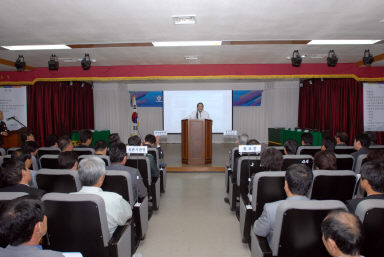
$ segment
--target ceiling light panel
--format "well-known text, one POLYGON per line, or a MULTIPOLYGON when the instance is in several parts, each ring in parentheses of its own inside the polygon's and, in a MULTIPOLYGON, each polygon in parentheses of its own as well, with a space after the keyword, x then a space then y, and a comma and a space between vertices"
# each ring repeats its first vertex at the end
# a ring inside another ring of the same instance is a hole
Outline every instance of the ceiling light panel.
POLYGON ((71 49, 69 46, 65 45, 20 45, 16 46, 1 46, 4 48, 10 50, 18 50, 16 51, 25 50, 47 50, 66 49, 71 49))
POLYGON ((380 41, 381 40, 313 40, 309 42, 308 45, 359 45, 374 44, 380 41))

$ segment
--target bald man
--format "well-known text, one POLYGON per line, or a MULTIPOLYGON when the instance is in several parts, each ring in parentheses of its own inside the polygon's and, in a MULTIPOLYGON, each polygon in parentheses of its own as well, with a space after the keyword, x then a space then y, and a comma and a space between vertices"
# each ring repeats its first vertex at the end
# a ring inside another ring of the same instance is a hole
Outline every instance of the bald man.
POLYGON ((323 221, 321 225, 322 237, 323 242, 325 247, 330 255, 334 257, 360 257, 360 250, 362 246, 363 240, 363 230, 362 225, 360 221, 355 215, 343 210, 339 210, 330 213, 323 221))

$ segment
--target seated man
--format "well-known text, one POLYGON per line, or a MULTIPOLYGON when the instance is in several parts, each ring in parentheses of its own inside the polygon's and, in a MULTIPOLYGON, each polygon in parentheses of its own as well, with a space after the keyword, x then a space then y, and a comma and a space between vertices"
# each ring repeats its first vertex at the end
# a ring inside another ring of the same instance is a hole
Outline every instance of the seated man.
POLYGON ((26 144, 24 143, 30 141, 35 141, 35 137, 32 131, 28 129, 26 132, 20 134, 21 139, 22 143, 22 145, 26 144))
POLYGON ((324 151, 320 151, 316 153, 314 157, 314 161, 315 169, 322 170, 336 170, 337 168, 337 160, 335 155, 333 152, 326 150, 324 151))
POLYGON ((38 150, 38 146, 36 142, 34 141, 26 141, 24 145, 22 151, 25 153, 30 154, 30 155, 32 159, 32 170, 38 170, 39 168, 38 161, 36 157, 37 155, 38 150))
POLYGON ((283 156, 281 152, 281 151, 271 147, 266 149, 261 153, 260 160, 260 164, 262 168, 263 171, 281 171, 283 163, 283 156))
POLYGON ((117 143, 121 143, 120 137, 118 133, 114 133, 110 134, 108 138, 108 142, 110 147, 114 144, 117 143))
POLYGON ((301 136, 301 145, 304 146, 312 146, 313 142, 313 137, 311 133, 303 133, 301 136))
POLYGON ((243 133, 244 134, 240 134, 238 137, 237 144, 240 145, 246 145, 248 141, 249 137, 247 134, 243 133))
POLYGON ((21 160, 11 159, 4 163, 0 171, 0 192, 24 192, 36 197, 41 198, 45 192, 43 190, 31 187, 29 184, 32 180, 32 177, 29 169, 25 165, 21 160))
POLYGON ((330 213, 323 221, 321 225, 322 237, 323 243, 329 254, 334 257, 360 257, 360 250, 362 246, 363 242, 363 227, 359 219, 354 215, 343 210, 338 210, 330 213))
POLYGON ((149 134, 145 136, 144 146, 147 146, 151 148, 156 148, 158 151, 159 155, 159 159, 162 159, 163 157, 163 152, 159 143, 159 139, 158 135, 157 137, 153 136, 155 135, 149 134))
POLYGON ((360 171, 361 177, 360 187, 367 193, 367 197, 363 198, 358 198, 347 201, 346 204, 348 208, 351 212, 355 212, 356 207, 362 200, 369 199, 384 199, 384 161, 377 160, 375 161, 370 161, 366 163, 362 166, 360 171))
POLYGON ((45 142, 45 147, 54 147, 58 148, 58 136, 54 134, 51 134, 47 136, 45 142))
POLYGON ((370 145, 370 140, 367 134, 360 134, 355 138, 354 143, 354 149, 357 151, 351 154, 354 158, 356 163, 358 156, 364 154, 368 154, 369 150, 368 148, 370 145))
POLYGON ((80 161, 78 170, 79 174, 80 180, 83 186, 80 191, 72 194, 93 194, 101 196, 105 202, 105 206, 107 217, 109 232, 111 236, 112 236, 118 225, 124 225, 128 219, 132 217, 132 212, 130 204, 124 200, 122 196, 118 194, 113 192, 103 191, 101 187, 104 181, 106 172, 105 167, 105 162, 98 157, 90 157, 80 161))
POLYGON ((335 136, 336 144, 336 146, 347 146, 348 144, 348 140, 349 138, 348 133, 344 132, 337 132, 335 136))
POLYGON ((285 182, 284 189, 287 196, 286 200, 282 200, 270 203, 265 203, 263 211, 261 215, 255 222, 253 228, 255 234, 259 236, 266 237, 270 246, 272 239, 276 213, 278 205, 284 201, 310 200, 305 196, 310 188, 312 182, 313 176, 312 170, 304 164, 293 164, 287 168, 285 178, 285 182))
POLYGON ((90 144, 92 143, 92 132, 89 130, 81 130, 79 134, 80 134, 80 145, 76 146, 76 148, 90 148, 90 144))
POLYGON ((107 155, 107 147, 108 147, 106 142, 103 140, 99 140, 95 142, 94 146, 95 154, 98 155, 107 155))
POLYGON ((5 248, 0 248, 0 256, 16 257, 20 256, 31 257, 63 257, 62 253, 49 250, 43 250, 40 244, 41 239, 47 233, 47 218, 45 215, 43 205, 41 201, 24 197, 20 197, 9 202, 0 214, 0 238, 6 239, 8 246, 5 248))
POLYGON ((59 154, 58 163, 60 169, 68 169, 77 170, 78 168, 78 155, 73 151, 69 151, 65 152, 62 152, 59 154))
POLYGON ((11 159, 22 161, 25 165, 26 168, 30 169, 32 165, 32 158, 30 154, 25 152, 21 150, 18 150, 11 153, 11 159))
POLYGON ((143 183, 143 179, 140 173, 136 168, 125 166, 127 159, 126 146, 122 143, 116 143, 111 146, 109 155, 110 157, 111 165, 105 168, 108 170, 120 170, 127 171, 131 175, 133 186, 132 184, 134 200, 139 198, 137 197, 144 198, 147 194, 147 189, 143 183))
POLYGON ((292 140, 287 140, 286 142, 285 140, 284 147, 284 154, 287 155, 296 155, 298 147, 298 143, 296 141, 292 140))
MULTIPOLYGON (((149 154, 145 155, 148 157, 150 163, 151 173, 152 178, 158 178, 160 174, 160 172, 158 168, 154 159, 153 155, 149 154)), ((131 136, 128 140, 128 145, 133 146, 142 146, 141 140, 139 136, 131 136)))
POLYGON ((327 150, 333 152, 334 152, 336 143, 335 139, 332 137, 324 137, 323 139, 322 137, 322 142, 321 151, 323 151, 327 150))
POLYGON ((59 138, 58 145, 60 149, 62 152, 71 151, 73 150, 73 146, 72 142, 70 138, 66 136, 62 136, 64 137, 59 138))

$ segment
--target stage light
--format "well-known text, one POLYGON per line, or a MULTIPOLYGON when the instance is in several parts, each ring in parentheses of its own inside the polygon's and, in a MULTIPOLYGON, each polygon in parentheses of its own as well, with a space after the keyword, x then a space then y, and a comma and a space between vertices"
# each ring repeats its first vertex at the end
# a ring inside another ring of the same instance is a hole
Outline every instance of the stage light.
POLYGON ((23 55, 19 55, 17 59, 14 64, 15 68, 16 66, 17 71, 19 71, 20 72, 25 70, 26 63, 25 63, 23 55))
POLYGON ((293 53, 291 60, 292 66, 297 67, 299 67, 301 65, 302 61, 302 57, 300 55, 298 50, 294 50, 293 53))
POLYGON ((89 54, 86 53, 84 57, 81 62, 81 67, 82 65, 83 70, 89 70, 91 66, 91 60, 89 54))
POLYGON ((373 63, 374 62, 374 58, 371 54, 369 49, 366 49, 364 53, 364 56, 362 60, 363 60, 364 65, 369 65, 373 63))
POLYGON ((59 64, 57 56, 54 54, 52 54, 49 61, 48 62, 48 66, 49 70, 58 70, 59 68, 59 64))
POLYGON ((338 62, 338 58, 334 50, 330 50, 328 54, 327 61, 328 66, 330 67, 334 67, 336 66, 338 62))

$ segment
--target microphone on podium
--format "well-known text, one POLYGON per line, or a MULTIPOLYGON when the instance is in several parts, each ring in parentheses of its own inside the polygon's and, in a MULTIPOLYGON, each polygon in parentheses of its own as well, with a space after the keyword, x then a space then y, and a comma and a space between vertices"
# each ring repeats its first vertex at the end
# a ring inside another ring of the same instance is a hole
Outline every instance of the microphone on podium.
POLYGON ((6 119, 7 121, 13 119, 17 118, 15 117, 17 116, 14 116, 10 117, 6 119))

